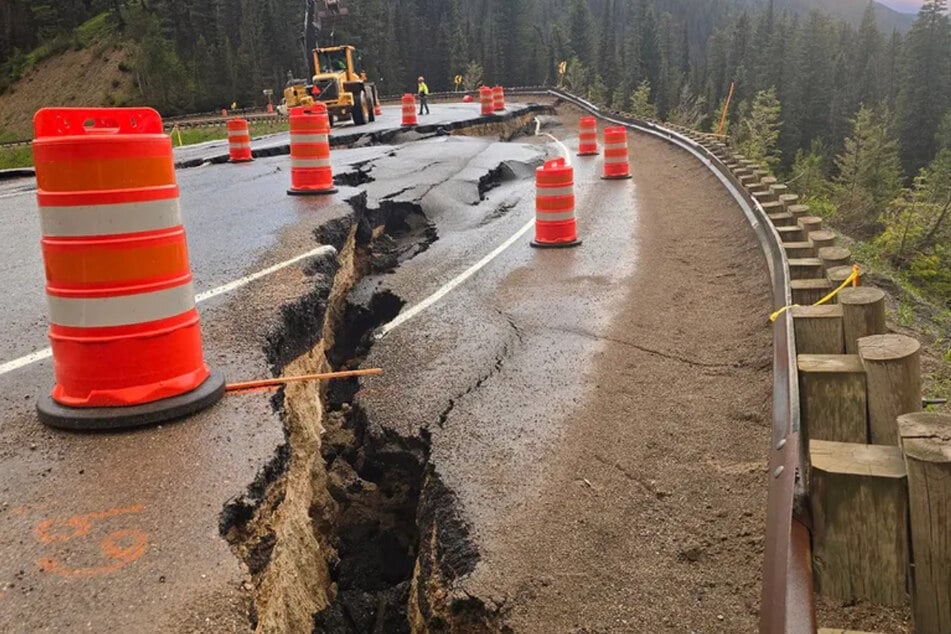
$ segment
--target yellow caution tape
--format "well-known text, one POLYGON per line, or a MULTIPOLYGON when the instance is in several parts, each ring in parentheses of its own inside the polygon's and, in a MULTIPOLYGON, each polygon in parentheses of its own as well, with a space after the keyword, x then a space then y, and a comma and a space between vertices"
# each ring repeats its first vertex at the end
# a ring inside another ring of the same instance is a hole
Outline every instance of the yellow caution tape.
MULTIPOLYGON (((851 274, 840 286, 812 305, 819 306, 827 303, 837 296, 841 291, 850 285, 857 287, 861 272, 858 265, 853 265, 851 274)), ((793 305, 785 306, 770 315, 770 322, 774 322, 785 312, 795 307, 799 307, 798 303, 793 305)))

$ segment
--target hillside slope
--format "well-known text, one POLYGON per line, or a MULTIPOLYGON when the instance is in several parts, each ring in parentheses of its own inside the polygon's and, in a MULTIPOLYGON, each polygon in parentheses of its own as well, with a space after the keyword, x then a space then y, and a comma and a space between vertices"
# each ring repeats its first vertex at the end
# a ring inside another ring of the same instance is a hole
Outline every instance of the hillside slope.
POLYGON ((135 102, 136 92, 133 73, 128 72, 130 54, 127 48, 119 46, 104 51, 100 48, 88 48, 80 50, 71 50, 42 62, 32 69, 0 96, 0 140, 23 140, 32 138, 32 118, 35 111, 42 106, 90 106, 129 105, 135 102))

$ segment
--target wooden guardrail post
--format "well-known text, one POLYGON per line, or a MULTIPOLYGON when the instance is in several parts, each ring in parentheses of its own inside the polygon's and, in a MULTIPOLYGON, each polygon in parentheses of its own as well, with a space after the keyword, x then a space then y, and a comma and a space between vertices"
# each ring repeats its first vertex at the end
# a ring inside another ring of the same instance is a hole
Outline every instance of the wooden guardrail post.
POLYGON ((932 413, 915 413, 899 416, 898 423, 908 480, 912 555, 914 562, 911 587, 915 632, 926 634, 951 633, 951 415, 932 413))
POLYGON ((834 232, 829 230, 818 230, 806 234, 808 239, 812 241, 817 249, 834 246, 836 242, 836 236, 834 232))
POLYGON ((881 445, 898 445, 897 417, 903 414, 921 411, 920 344, 916 339, 902 335, 886 334, 861 337, 857 342, 858 352, 862 359, 866 372, 868 391, 870 443, 881 445))
POLYGON ((857 355, 827 354, 799 354, 797 361, 799 373, 801 412, 803 426, 809 439, 863 444, 867 442, 867 420, 866 379, 861 360, 857 355))
POLYGON ((843 314, 843 329, 845 337, 845 351, 849 354, 858 354, 858 339, 866 336, 887 334, 885 306, 885 293, 880 289, 873 287, 843 288, 838 297, 838 303, 842 306, 843 314))
POLYGON ((824 305, 820 306, 797 306, 792 309, 797 349, 797 354, 831 354, 836 355, 844 353, 844 335, 843 330, 842 307, 838 305, 824 305))
POLYGON ((813 519, 814 574, 818 591, 821 595, 845 601, 866 600, 885 605, 900 605, 905 602, 909 561, 908 534, 906 522, 908 507, 905 467, 898 447, 811 440, 809 446, 811 465, 811 504, 813 519))

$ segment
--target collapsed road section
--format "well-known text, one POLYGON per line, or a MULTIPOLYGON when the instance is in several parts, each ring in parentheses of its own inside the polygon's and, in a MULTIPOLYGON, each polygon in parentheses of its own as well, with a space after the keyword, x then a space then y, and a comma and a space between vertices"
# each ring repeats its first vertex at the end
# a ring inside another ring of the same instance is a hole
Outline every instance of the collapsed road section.
POLYGON ((659 142, 636 137, 633 184, 599 182, 597 163, 576 163, 579 223, 588 248, 540 253, 519 242, 412 321, 377 339, 372 334, 404 308, 427 299, 460 271, 509 237, 532 215, 534 188, 529 176, 544 147, 512 146, 522 159, 499 161, 493 145, 455 165, 439 160, 479 141, 443 138, 409 146, 358 167, 369 195, 351 198, 355 221, 332 231, 342 240, 318 343, 282 367, 285 373, 380 366, 387 370, 381 379, 335 381, 321 389, 289 389, 282 400, 290 447, 253 496, 229 509, 221 526, 255 577, 254 626, 260 631, 310 629, 321 632, 558 631, 754 631, 765 507, 763 448, 768 444, 770 339, 760 320, 769 295, 765 267, 737 209, 701 166, 659 142), (394 189, 402 159, 429 156, 424 180, 394 189), (703 208, 703 223, 691 214, 703 208))

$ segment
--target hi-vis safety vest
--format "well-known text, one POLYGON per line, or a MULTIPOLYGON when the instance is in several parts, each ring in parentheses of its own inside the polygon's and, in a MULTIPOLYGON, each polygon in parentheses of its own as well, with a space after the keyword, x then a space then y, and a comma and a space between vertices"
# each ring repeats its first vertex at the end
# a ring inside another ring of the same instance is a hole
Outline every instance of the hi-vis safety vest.
POLYGON ((418 85, 418 94, 421 95, 427 95, 429 94, 429 90, 427 84, 424 82, 420 82, 418 85))

